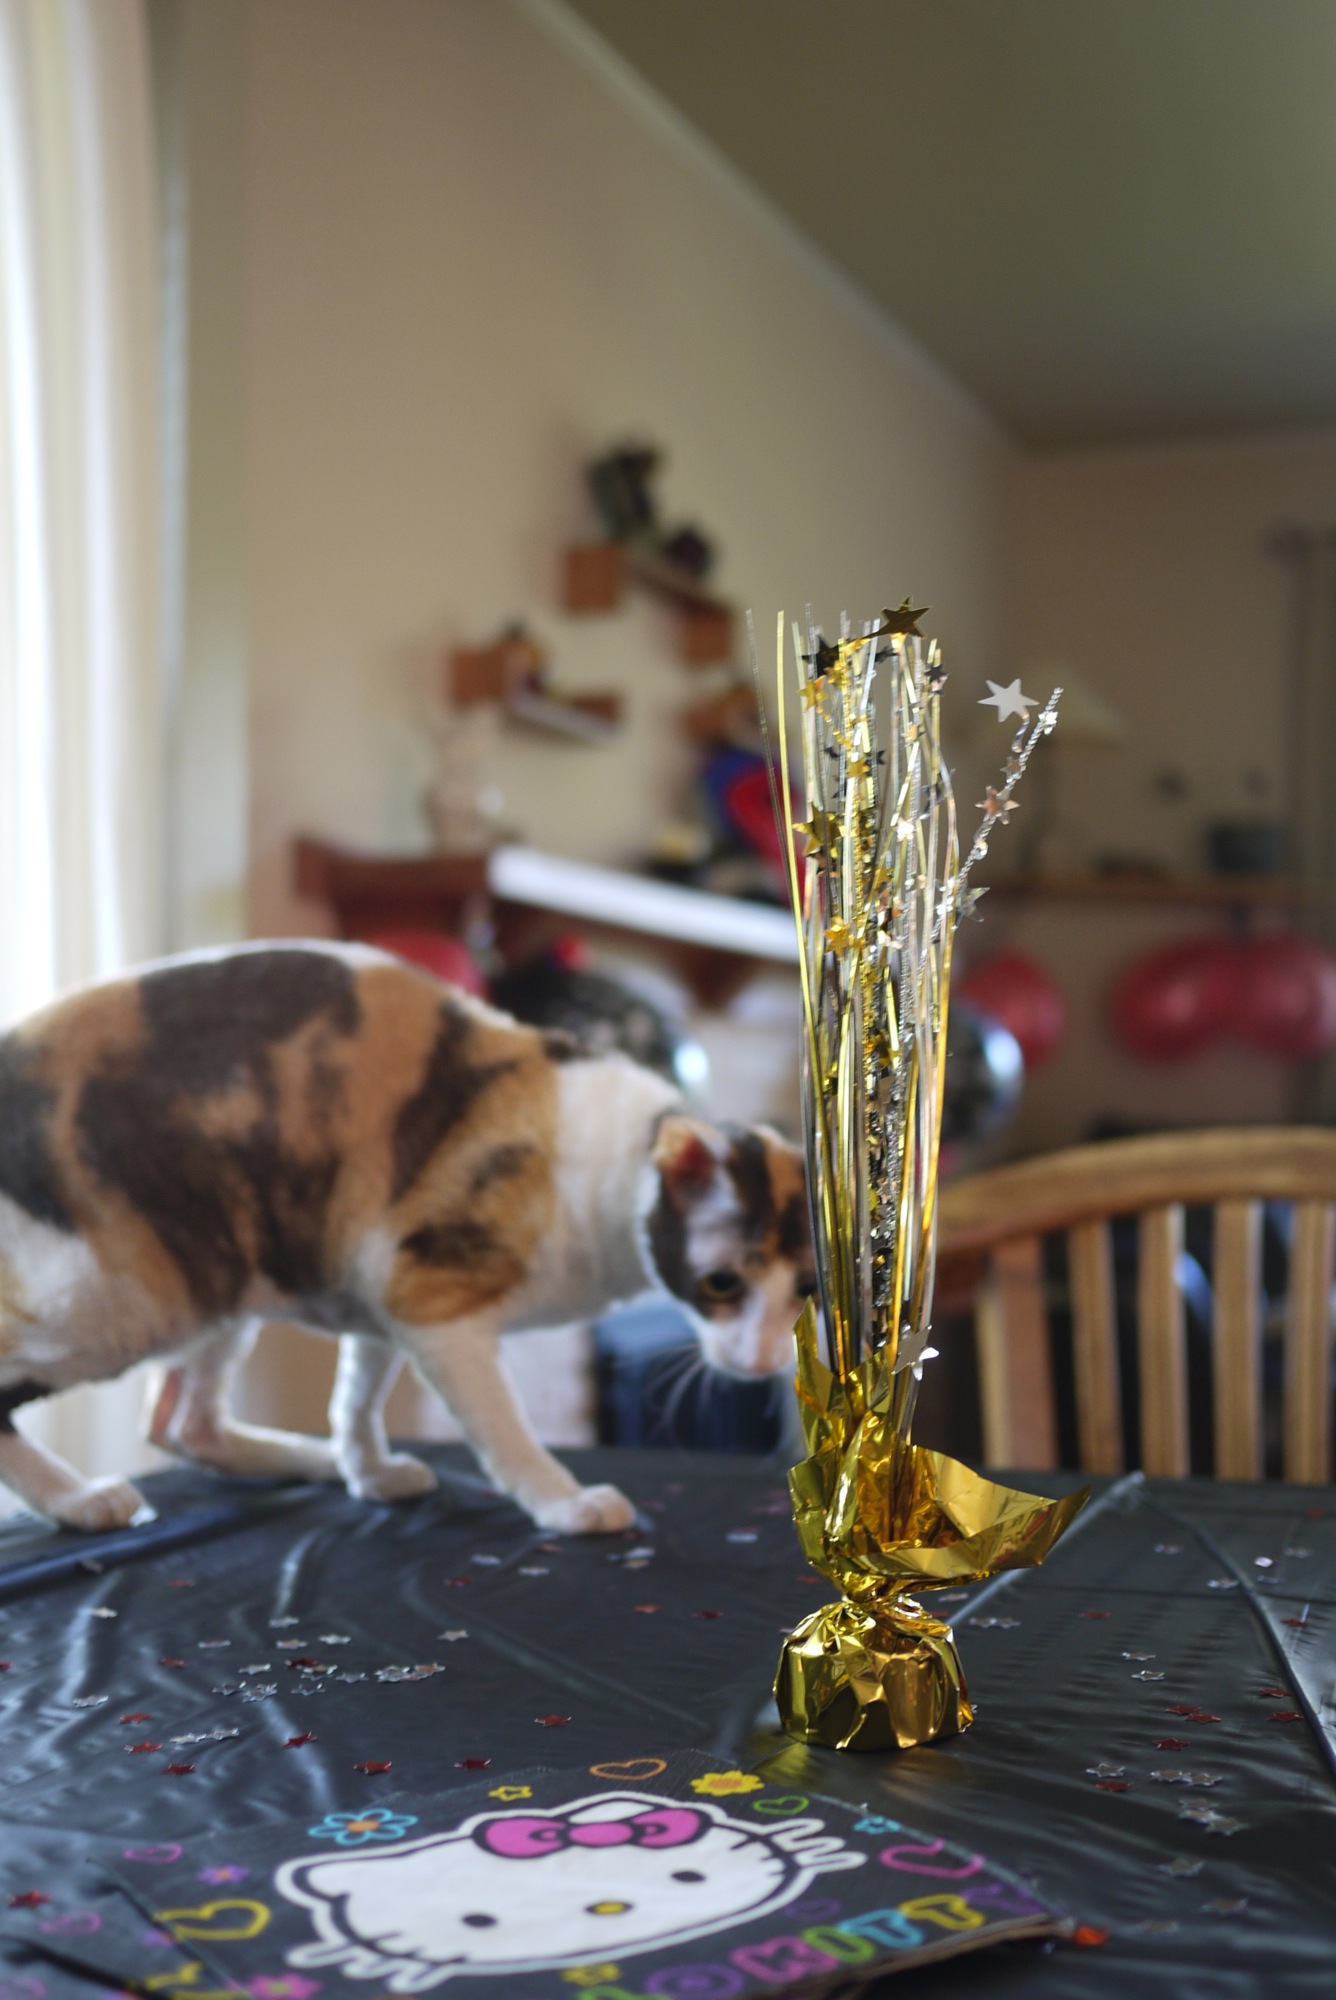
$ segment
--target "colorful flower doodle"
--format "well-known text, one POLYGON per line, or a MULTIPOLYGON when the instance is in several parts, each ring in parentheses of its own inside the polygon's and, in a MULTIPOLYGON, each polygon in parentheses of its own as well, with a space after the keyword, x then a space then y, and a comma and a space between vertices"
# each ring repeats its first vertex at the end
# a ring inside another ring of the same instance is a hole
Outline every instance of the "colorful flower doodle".
POLYGON ((710 1772, 691 1780, 691 1788, 699 1794, 711 1796, 723 1796, 760 1789, 764 1781, 757 1776, 744 1773, 739 1770, 710 1772))
POLYGON ((418 1823, 416 1815, 395 1813, 385 1808, 372 1808, 360 1813, 330 1812, 320 1824, 307 1829, 311 1839, 330 1840, 341 1846, 358 1846, 373 1841, 392 1841, 403 1837, 413 1825, 418 1823))

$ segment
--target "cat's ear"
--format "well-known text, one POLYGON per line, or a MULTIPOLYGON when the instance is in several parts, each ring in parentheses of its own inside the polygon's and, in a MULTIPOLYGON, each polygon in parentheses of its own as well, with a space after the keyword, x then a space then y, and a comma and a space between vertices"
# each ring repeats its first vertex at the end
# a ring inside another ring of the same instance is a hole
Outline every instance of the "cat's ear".
POLYGON ((666 1188, 681 1203, 686 1203, 705 1193, 728 1154, 725 1136, 704 1121, 680 1114, 674 1114, 662 1119, 650 1156, 666 1188))

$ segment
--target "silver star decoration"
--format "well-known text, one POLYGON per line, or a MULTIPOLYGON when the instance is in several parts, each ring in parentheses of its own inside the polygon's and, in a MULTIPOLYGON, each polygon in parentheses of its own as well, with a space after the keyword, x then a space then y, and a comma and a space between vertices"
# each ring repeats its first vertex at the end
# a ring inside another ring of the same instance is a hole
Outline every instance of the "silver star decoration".
POLYGON ((1028 710, 1038 704, 1034 699, 1023 695, 1019 677, 1004 687, 987 679, 989 695, 980 699, 979 705, 992 705, 996 707, 998 720, 1003 721, 1014 714, 1024 722, 1028 720, 1028 710))
POLYGON ((897 1374, 911 1368, 916 1382, 921 1382, 923 1366, 927 1361, 938 1356, 938 1350, 927 1345, 930 1328, 915 1330, 906 1327, 902 1333, 892 1374, 897 1374))

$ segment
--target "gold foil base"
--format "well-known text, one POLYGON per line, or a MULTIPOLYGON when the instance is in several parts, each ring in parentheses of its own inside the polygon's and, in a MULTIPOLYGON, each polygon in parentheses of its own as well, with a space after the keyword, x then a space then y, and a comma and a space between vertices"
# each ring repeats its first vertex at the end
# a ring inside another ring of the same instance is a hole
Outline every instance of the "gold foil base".
POLYGON ((784 1643, 774 1689, 786 1730, 799 1739, 839 1749, 904 1749, 967 1729, 974 1718, 950 1627, 929 1616, 912 1599, 898 1598, 894 1603, 857 1605, 845 1599, 824 1605, 801 1623, 784 1643))
POLYGON ((973 1718, 950 1628, 925 1612, 909 1592, 975 1583, 1002 1571, 1040 1564, 1089 1497, 1089 1488, 1055 1499, 1006 1488, 941 1453, 909 1443, 897 1429, 893 1382, 880 1355, 837 1376, 818 1358, 815 1313, 810 1303, 797 1330, 799 1403, 809 1455, 789 1473, 797 1532, 805 1557, 843 1596, 807 1618, 785 1642, 775 1691, 782 1727, 801 1740, 843 1748, 904 1748, 967 1729, 973 1718))

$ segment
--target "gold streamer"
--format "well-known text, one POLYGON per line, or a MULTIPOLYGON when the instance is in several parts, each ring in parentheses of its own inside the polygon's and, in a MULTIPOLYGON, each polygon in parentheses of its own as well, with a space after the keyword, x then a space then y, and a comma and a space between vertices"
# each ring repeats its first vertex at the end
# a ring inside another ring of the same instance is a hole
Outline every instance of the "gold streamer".
MULTIPOLYGON (((973 1717, 950 1627, 925 1613, 909 1591, 958 1584, 1041 1561, 1086 1499, 1085 1491, 1056 1502, 1007 1489, 908 1439, 914 1402, 928 1348, 936 1249, 937 1189, 952 945, 956 925, 981 892, 965 890, 1039 738, 1053 728, 1059 691, 1014 734, 1001 788, 989 790, 985 817, 962 866, 951 783, 940 747, 941 655, 920 636, 909 600, 855 637, 794 639, 801 710, 806 817, 795 825, 783 811, 786 864, 800 942, 804 1027, 803 1108, 821 1316, 809 1302, 797 1329, 797 1387, 809 1456, 790 1475, 799 1538, 809 1559, 843 1594, 805 1620, 785 1642, 775 1688, 782 1721, 793 1735, 842 1748, 906 1747, 968 1727, 973 1717), (886 662, 881 730, 873 692, 886 662)), ((779 800, 789 797, 783 617, 777 635, 779 800)))

